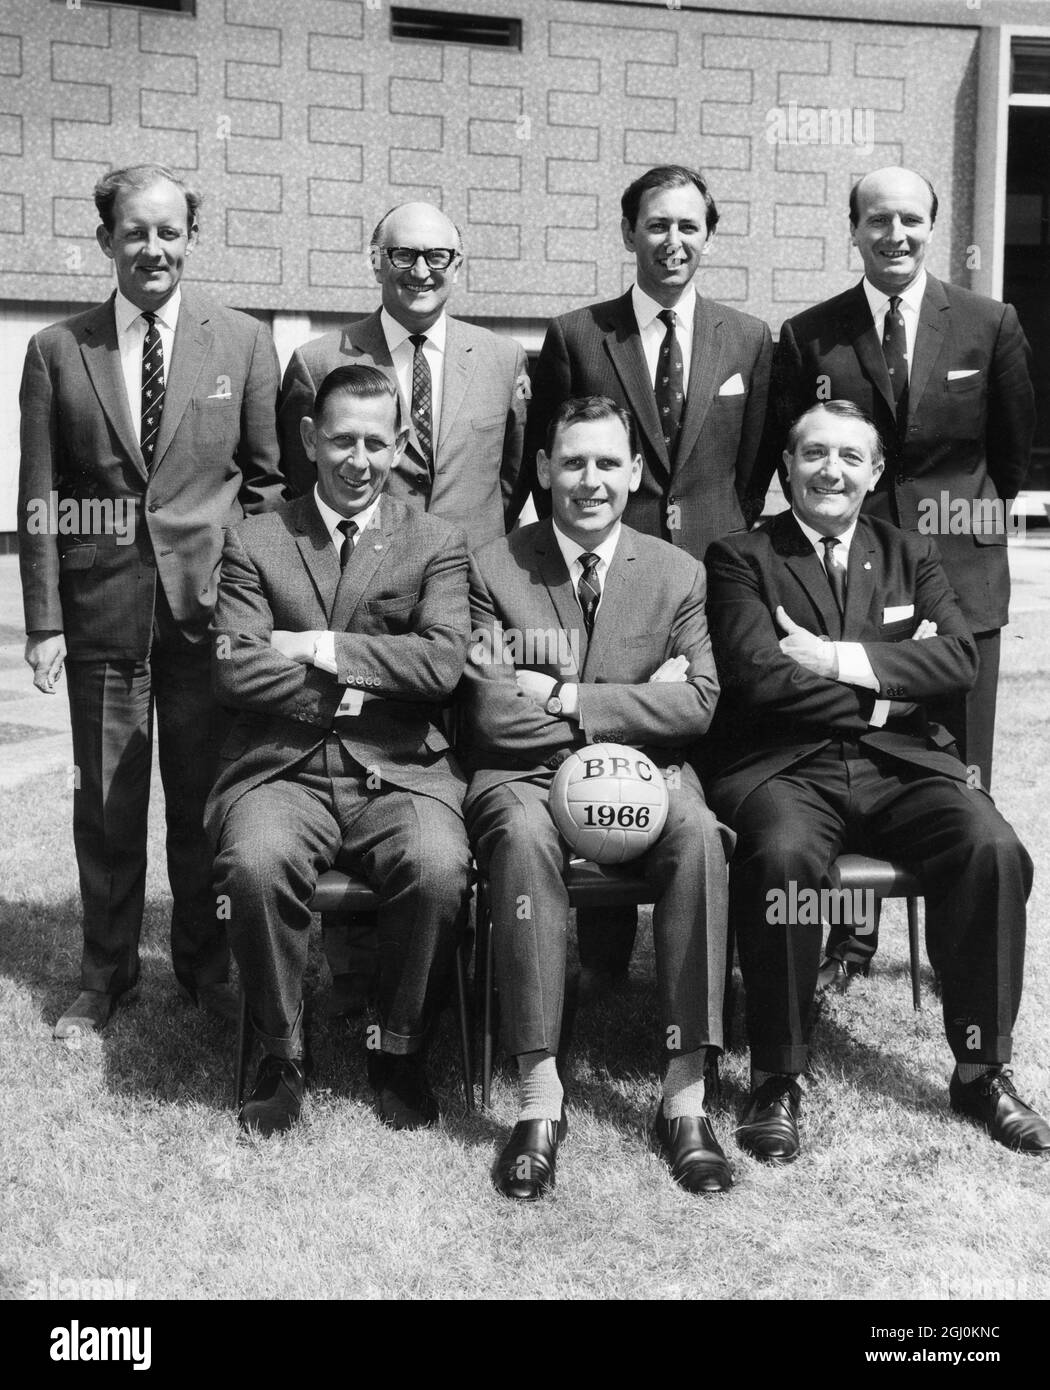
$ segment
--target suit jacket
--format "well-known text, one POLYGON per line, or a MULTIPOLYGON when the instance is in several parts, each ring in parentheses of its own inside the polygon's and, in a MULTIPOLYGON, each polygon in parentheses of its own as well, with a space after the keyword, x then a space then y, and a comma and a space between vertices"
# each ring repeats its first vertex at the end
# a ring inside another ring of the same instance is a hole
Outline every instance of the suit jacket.
POLYGON ((838 738, 857 740, 869 750, 966 781, 968 771, 953 751, 951 734, 926 719, 921 704, 967 690, 974 682, 977 666, 976 648, 931 540, 861 516, 849 551, 846 611, 840 618, 822 562, 788 510, 753 532, 712 545, 707 559, 711 588, 707 614, 723 693, 715 723, 704 747, 710 803, 730 822, 743 799, 765 781, 838 738), (773 616, 779 604, 799 625, 828 638, 862 643, 880 687, 879 693, 812 674, 779 649, 782 634, 773 616), (876 698, 919 704, 918 710, 893 713, 883 730, 869 725, 876 698), (923 618, 937 622, 937 637, 914 642, 911 637, 923 618))
MULTIPOLYGON (((505 533, 519 511, 518 478, 521 462, 527 376, 524 351, 517 342, 448 316, 440 417, 436 432, 435 469, 432 485, 413 427, 406 452, 387 482, 387 493, 442 517, 465 531, 470 549, 505 533)), ((294 352, 285 371, 278 414, 282 466, 291 496, 307 493, 316 482, 316 471, 303 450, 299 427, 302 418, 310 414, 317 389, 328 373, 338 367, 358 363, 376 366, 396 379, 378 310, 365 319, 303 345, 294 352)))
POLYGON ((461 692, 461 749, 466 767, 473 772, 470 797, 492 786, 555 769, 573 750, 601 740, 642 748, 660 765, 684 764, 689 745, 707 731, 719 692, 704 612, 705 580, 703 565, 663 542, 623 527, 605 582, 592 636, 588 639, 576 593, 548 519, 487 545, 470 558, 471 645, 461 692), (579 684, 579 721, 548 714, 517 688, 516 670, 531 669, 579 684), (649 683, 649 677, 667 659, 681 653, 690 659, 685 682, 649 683))
MULTIPOLYGON (((547 427, 558 406, 570 396, 604 394, 634 413, 644 465, 641 486, 629 499, 623 520, 636 529, 667 540, 700 560, 712 540, 746 527, 742 506, 761 436, 766 403, 772 344, 768 326, 762 321, 702 297, 697 298, 685 409, 673 468, 670 464, 629 291, 618 299, 586 307, 551 320, 533 377, 525 444, 530 479, 534 479, 536 452, 546 448, 547 427), (722 389, 738 375, 743 390, 727 395, 722 389)), ((549 493, 533 486, 539 515, 550 515, 549 493)))
POLYGON ((249 316, 227 309, 191 289, 184 289, 167 376, 164 408, 151 471, 148 475, 139 446, 139 427, 130 414, 117 340, 113 300, 38 332, 28 345, 21 388, 21 464, 18 512, 20 559, 27 630, 63 630, 70 658, 143 660, 150 650, 156 586, 160 582, 175 620, 189 641, 204 641, 215 600, 224 528, 248 513, 274 505, 282 498, 274 415, 280 371, 269 330, 249 316), (98 517, 111 517, 114 504, 129 508, 133 523, 126 542, 98 517), (61 534, 33 519, 54 492, 61 534), (81 519, 67 531, 63 516, 81 519))
POLYGON ((206 829, 216 843, 227 811, 246 791, 287 771, 311 753, 329 733, 346 686, 372 695, 356 717, 340 719, 340 739, 355 760, 382 784, 438 798, 460 812, 464 780, 449 758, 449 745, 440 725, 441 710, 463 672, 468 630, 466 554, 461 533, 384 495, 371 525, 361 532, 342 576, 337 555, 311 494, 228 530, 214 622, 213 683, 218 702, 239 712, 220 755, 220 770, 206 810, 206 829), (337 676, 278 654, 268 641, 273 630, 334 632, 337 676))
POLYGON ((1026 476, 1036 420, 1028 345, 1013 307, 928 277, 920 313, 903 431, 897 427, 888 372, 862 284, 785 322, 775 354, 767 429, 753 490, 758 505, 779 462, 790 422, 818 399, 851 399, 875 421, 886 448, 886 468, 876 491, 866 502, 865 511, 909 530, 935 534, 940 555, 963 612, 977 633, 1001 627, 1008 621, 1009 575, 1005 528, 1001 525, 977 534, 952 534, 942 523, 953 499, 974 500, 1014 499, 1026 476), (938 530, 929 529, 935 515, 938 530))

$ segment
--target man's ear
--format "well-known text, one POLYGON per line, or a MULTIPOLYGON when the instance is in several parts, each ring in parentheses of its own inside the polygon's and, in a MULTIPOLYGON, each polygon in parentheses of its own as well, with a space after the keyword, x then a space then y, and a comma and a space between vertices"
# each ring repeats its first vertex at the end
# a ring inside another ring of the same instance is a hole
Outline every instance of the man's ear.
POLYGON ((307 415, 300 420, 300 433, 303 446, 309 460, 316 463, 316 426, 314 420, 307 415))
POLYGON ((874 491, 878 480, 884 469, 885 465, 884 460, 872 467, 872 479, 866 491, 870 493, 874 491))
POLYGON ((382 284, 382 252, 380 247, 376 246, 369 247, 369 261, 376 283, 382 284))
POLYGON ((716 235, 716 231, 708 231, 706 238, 705 243, 700 252, 701 256, 706 256, 710 251, 716 235))
POLYGON ((638 490, 642 478, 643 462, 641 453, 637 453, 632 460, 631 473, 628 490, 632 493, 638 490))
POLYGON ((395 441, 395 453, 394 464, 399 462, 404 452, 410 437, 410 428, 406 426, 397 433, 395 441))
POLYGON ((550 461, 546 453, 542 449, 537 452, 536 461, 536 468, 537 480, 542 488, 549 490, 551 486, 551 480, 550 461))
POLYGON ((621 218, 621 234, 624 246, 628 251, 635 252, 635 243, 634 230, 626 217, 621 218))
POLYGON ((193 250, 198 243, 199 227, 195 220, 191 225, 188 232, 187 249, 187 253, 193 250))
POLYGON ((99 223, 96 229, 96 239, 99 246, 105 256, 110 259, 114 259, 114 252, 112 244, 112 235, 103 223, 99 223))

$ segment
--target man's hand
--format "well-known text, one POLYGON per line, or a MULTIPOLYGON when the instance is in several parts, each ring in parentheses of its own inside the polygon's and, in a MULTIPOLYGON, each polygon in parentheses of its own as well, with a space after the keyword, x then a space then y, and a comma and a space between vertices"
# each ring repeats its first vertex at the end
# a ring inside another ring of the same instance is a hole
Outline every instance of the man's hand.
POLYGON ((517 687, 540 707, 544 709, 557 681, 554 678, 545 674, 529 670, 517 670, 516 675, 517 687))
POLYGON ((911 640, 923 640, 937 636, 937 625, 934 620, 922 619, 912 636, 911 640))
POLYGON ((837 679, 837 656, 832 642, 808 631, 797 624, 787 615, 783 606, 778 606, 775 615, 777 622, 787 635, 780 640, 779 646, 783 653, 814 674, 832 680, 837 679))
POLYGON ((320 631, 311 630, 300 632, 285 630, 275 630, 271 633, 270 645, 283 656, 305 665, 312 665, 316 640, 321 636, 320 631))
POLYGON ((686 682, 689 660, 685 655, 680 654, 665 661, 649 678, 649 683, 664 682, 686 682))
POLYGON ((53 694, 62 672, 67 650, 63 631, 35 631, 28 634, 24 654, 25 661, 33 669, 33 682, 37 689, 46 694, 53 694))

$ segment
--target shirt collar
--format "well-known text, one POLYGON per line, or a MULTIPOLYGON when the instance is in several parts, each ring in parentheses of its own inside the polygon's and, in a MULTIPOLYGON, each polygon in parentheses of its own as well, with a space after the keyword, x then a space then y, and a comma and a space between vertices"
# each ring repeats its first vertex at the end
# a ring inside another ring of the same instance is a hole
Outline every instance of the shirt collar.
MULTIPOLYGON (((413 330, 403 326, 383 307, 380 315, 382 328, 391 354, 412 335, 413 330)), ((437 351, 444 353, 447 328, 446 314, 443 310, 433 325, 425 331, 425 336, 437 351)))
MULTIPOLYGON (((810 542, 819 557, 823 560, 825 552, 823 545, 824 536, 801 519, 796 511, 792 507, 792 514, 803 533, 810 542)), ((836 538, 843 548, 843 555, 848 553, 856 529, 858 517, 853 522, 848 529, 836 538)))
POLYGON ((599 545, 589 548, 581 545, 558 528, 557 521, 552 521, 554 534, 570 575, 573 579, 573 564, 584 554, 593 553, 598 555, 606 571, 610 567, 619 539, 623 523, 618 520, 609 536, 599 545))
MULTIPOLYGON (((128 300, 118 288, 115 293, 114 313, 118 335, 126 333, 135 320, 141 317, 143 311, 128 300)), ((181 300, 181 287, 177 286, 170 298, 156 311, 156 316, 160 323, 174 332, 177 324, 181 300)))
MULTIPOLYGON (((319 513, 328 531, 333 543, 338 549, 341 544, 342 534, 339 530, 339 523, 346 519, 332 508, 321 498, 316 482, 313 495, 319 513), (337 534, 340 539, 336 540, 337 534)), ((373 524, 382 498, 381 493, 370 505, 352 518, 358 529, 358 535, 373 524)))
MULTIPOLYGON (((631 290, 633 311, 640 330, 647 328, 657 317, 665 307, 653 299, 635 283, 631 290)), ((691 334, 697 295, 691 284, 684 291, 677 303, 672 306, 677 316, 679 326, 691 334)))
MULTIPOLYGON (((926 288, 927 274, 923 266, 916 278, 900 295, 903 304, 918 315, 926 288)), ((873 317, 887 306, 891 297, 873 285, 865 275, 862 283, 869 307, 873 317)))

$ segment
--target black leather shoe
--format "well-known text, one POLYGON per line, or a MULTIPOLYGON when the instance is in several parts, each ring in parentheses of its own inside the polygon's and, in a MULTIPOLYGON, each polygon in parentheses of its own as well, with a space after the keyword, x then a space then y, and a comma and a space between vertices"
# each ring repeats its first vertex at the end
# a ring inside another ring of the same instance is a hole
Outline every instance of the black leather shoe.
POLYGON ((557 1151, 567 1132, 567 1119, 564 1110, 558 1122, 546 1119, 524 1120, 516 1123, 507 1143, 498 1158, 493 1173, 493 1181, 497 1191, 511 1200, 533 1201, 549 1194, 554 1189, 557 1151))
POLYGON ((239 1123, 244 1130, 266 1137, 274 1133, 288 1130, 298 1121, 305 1087, 304 1065, 301 1059, 295 1060, 267 1054, 261 1060, 253 1089, 247 1100, 243 1103, 239 1115, 239 1123))
POLYGON ((435 1126, 439 1116, 438 1103, 430 1087, 421 1054, 399 1055, 369 1050, 367 1058, 367 1070, 370 1083, 376 1092, 378 1117, 383 1123, 396 1130, 411 1130, 435 1126))
POLYGON ((701 1116, 666 1119, 661 1101, 650 1135, 651 1146, 666 1162, 676 1183, 689 1193, 704 1194, 727 1192, 732 1185, 731 1170, 707 1117, 701 1116))
POLYGON ((1041 1116, 1018 1097, 1010 1071, 999 1067, 970 1083, 962 1083, 956 1071, 952 1076, 949 1089, 951 1110, 979 1121, 993 1139, 1011 1149, 1029 1153, 1043 1154, 1050 1153, 1050 1126, 1041 1116))
POLYGON ((870 970, 870 962, 860 963, 842 961, 836 957, 826 957, 821 963, 817 979, 817 991, 832 989, 841 994, 845 994, 859 976, 868 977, 870 970))
POLYGON ((737 1129, 739 1145, 758 1159, 775 1164, 784 1164, 794 1161, 800 1150, 798 1122, 801 1100, 801 1089, 793 1077, 786 1075, 773 1075, 752 1091, 737 1129))

